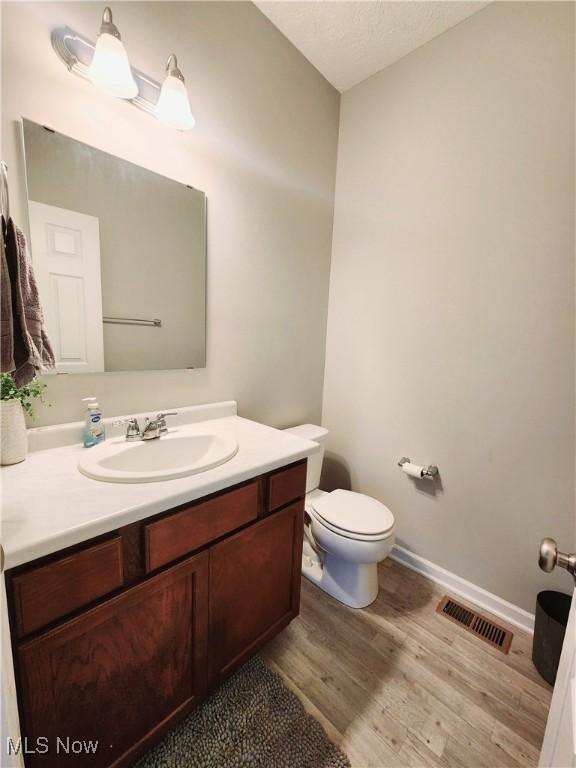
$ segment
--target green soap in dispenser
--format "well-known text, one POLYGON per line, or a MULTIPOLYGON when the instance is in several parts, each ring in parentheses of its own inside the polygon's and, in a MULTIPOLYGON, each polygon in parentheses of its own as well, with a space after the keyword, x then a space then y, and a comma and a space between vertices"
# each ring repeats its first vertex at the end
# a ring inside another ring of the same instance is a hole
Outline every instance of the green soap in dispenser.
POLYGON ((85 415, 85 425, 83 437, 83 442, 85 447, 89 447, 105 441, 105 431, 104 424, 102 420, 102 412, 94 396, 83 398, 82 401, 87 403, 85 415))

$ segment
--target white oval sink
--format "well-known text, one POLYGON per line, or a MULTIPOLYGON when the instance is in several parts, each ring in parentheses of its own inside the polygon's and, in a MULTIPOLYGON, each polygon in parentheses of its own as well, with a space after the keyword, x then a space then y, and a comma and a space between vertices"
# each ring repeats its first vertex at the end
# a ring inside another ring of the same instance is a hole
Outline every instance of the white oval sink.
POLYGON ((153 482, 179 478, 208 470, 226 462, 234 456, 238 449, 237 441, 232 437, 204 431, 187 434, 176 431, 160 438, 146 441, 127 442, 122 438, 112 440, 86 450, 78 464, 80 472, 93 479, 109 482, 134 483, 153 482))

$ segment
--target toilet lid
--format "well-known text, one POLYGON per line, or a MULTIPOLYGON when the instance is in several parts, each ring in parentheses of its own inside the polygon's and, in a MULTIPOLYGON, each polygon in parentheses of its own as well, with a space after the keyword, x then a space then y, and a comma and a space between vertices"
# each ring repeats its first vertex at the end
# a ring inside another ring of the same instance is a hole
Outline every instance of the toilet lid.
POLYGON ((314 512, 332 528, 348 533, 359 534, 370 536, 381 535, 391 530, 394 524, 394 517, 387 507, 373 498, 359 493, 338 489, 314 501, 312 505, 314 512))

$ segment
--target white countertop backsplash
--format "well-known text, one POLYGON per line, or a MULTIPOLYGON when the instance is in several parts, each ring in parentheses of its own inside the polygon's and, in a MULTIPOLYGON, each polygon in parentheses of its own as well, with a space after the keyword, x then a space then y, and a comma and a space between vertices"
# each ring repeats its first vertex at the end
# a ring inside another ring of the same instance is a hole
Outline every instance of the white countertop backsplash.
MULTIPOLYGON (((222 434, 234 434, 240 448, 233 458, 218 467, 183 478, 152 483, 112 483, 93 480, 81 474, 77 467, 78 459, 86 449, 80 442, 83 423, 78 423, 29 430, 30 452, 26 461, 15 465, 3 467, 0 474, 2 485, 1 541, 5 556, 5 570, 14 567, 212 493, 219 491, 313 454, 320 448, 317 444, 282 431, 236 416, 236 402, 231 401, 177 409, 178 416, 169 418, 168 427, 175 432, 179 426, 210 420, 215 431, 222 434)), ((117 418, 105 420, 108 437, 121 435, 124 428, 110 426, 117 418)), ((130 414, 143 419, 144 414, 130 414)))

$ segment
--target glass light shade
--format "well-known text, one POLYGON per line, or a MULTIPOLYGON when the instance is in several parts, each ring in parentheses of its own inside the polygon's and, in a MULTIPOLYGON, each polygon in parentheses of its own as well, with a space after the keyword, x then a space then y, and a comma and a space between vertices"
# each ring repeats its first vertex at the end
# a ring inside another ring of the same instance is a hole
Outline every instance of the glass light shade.
POLYGON ((133 77, 125 48, 120 39, 108 33, 101 33, 98 37, 93 58, 87 73, 93 84, 110 94, 120 98, 131 99, 138 95, 138 87, 133 77))
POLYGON ((184 81, 173 75, 168 75, 163 83, 158 101, 155 107, 155 115, 158 119, 174 128, 181 130, 188 130, 194 127, 195 121, 190 108, 186 87, 184 81))

